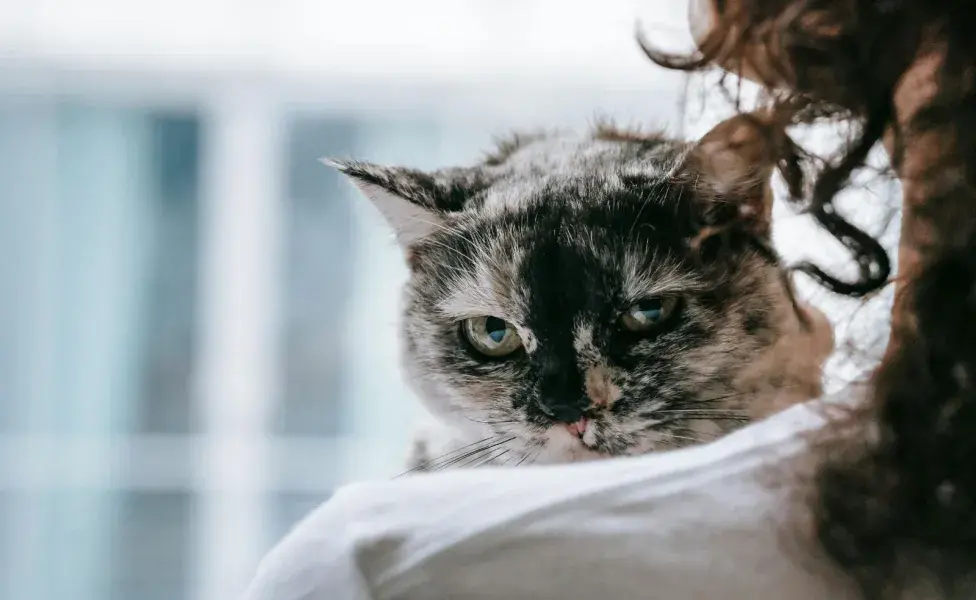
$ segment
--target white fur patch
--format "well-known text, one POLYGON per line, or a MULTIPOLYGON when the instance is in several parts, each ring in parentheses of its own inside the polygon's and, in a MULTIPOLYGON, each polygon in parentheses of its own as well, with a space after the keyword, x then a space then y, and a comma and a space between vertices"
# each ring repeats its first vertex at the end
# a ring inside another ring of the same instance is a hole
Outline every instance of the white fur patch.
POLYGON ((493 316, 510 321, 515 321, 500 300, 494 288, 493 279, 486 266, 480 265, 475 273, 464 276, 460 276, 452 282, 451 290, 437 305, 438 310, 446 317, 457 320, 482 316, 493 316))
POLYGON ((574 348, 579 355, 586 355, 594 351, 593 338, 593 329, 591 324, 587 323, 578 323, 574 331, 574 348))

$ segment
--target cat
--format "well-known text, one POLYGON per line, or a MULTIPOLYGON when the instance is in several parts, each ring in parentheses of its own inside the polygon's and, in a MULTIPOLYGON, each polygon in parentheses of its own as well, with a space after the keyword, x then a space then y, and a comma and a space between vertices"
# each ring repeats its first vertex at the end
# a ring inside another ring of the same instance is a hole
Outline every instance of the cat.
POLYGON ((583 135, 559 132, 513 136, 477 165, 425 172, 352 160, 326 160, 346 175, 386 218, 403 250, 410 274, 403 296, 401 355, 406 381, 435 419, 415 437, 407 467, 417 471, 466 466, 572 462, 674 448, 709 440, 786 406, 821 394, 821 366, 833 347, 832 329, 822 312, 793 300, 789 279, 769 245, 772 165, 764 164, 770 127, 750 114, 725 120, 695 143, 601 125, 583 135))

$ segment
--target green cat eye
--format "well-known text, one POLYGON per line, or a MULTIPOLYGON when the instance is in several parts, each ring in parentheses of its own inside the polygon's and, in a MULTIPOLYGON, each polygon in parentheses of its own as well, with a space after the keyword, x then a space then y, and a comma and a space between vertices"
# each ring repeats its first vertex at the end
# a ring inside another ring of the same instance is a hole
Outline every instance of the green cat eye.
POLYGON ((462 333, 474 349, 483 355, 495 358, 506 356, 513 353, 522 346, 522 341, 513 327, 502 319, 490 316, 472 318, 465 320, 462 325, 462 333))
POLYGON ((653 297, 639 301, 627 309, 620 318, 620 323, 625 329, 635 332, 643 332, 651 330, 666 320, 674 311, 678 303, 678 298, 672 297, 653 297))

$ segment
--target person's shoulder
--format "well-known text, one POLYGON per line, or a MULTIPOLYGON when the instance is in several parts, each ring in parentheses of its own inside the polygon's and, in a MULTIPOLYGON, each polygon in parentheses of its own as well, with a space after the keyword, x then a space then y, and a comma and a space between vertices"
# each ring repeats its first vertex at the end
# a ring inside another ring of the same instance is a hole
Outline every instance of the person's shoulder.
POLYGON ((690 518, 689 527, 706 512, 713 528, 739 531, 756 525, 760 515, 776 512, 783 494, 768 487, 768 468, 804 452, 806 434, 825 423, 823 404, 811 403, 791 408, 712 443, 687 449, 589 463, 518 468, 464 469, 347 485, 302 521, 265 559, 247 600, 308 600, 331 597, 326 591, 344 585, 342 597, 369 598, 367 590, 379 582, 396 580, 409 570, 402 562, 403 557, 447 555, 450 548, 483 548, 488 543, 481 532, 492 531, 495 539, 518 537, 528 521, 544 527, 530 515, 544 514, 552 529, 535 533, 562 540, 570 530, 592 542, 604 534, 597 524, 624 518, 633 529, 664 528, 654 520, 690 518), (647 506, 655 506, 655 515, 644 514, 647 506), (730 496, 738 501, 729 506, 730 496))
POLYGON ((351 600, 370 600, 369 587, 356 561, 354 524, 363 520, 362 516, 378 498, 368 484, 354 483, 342 487, 328 500, 304 518, 264 557, 241 600, 323 600, 340 597, 351 600))

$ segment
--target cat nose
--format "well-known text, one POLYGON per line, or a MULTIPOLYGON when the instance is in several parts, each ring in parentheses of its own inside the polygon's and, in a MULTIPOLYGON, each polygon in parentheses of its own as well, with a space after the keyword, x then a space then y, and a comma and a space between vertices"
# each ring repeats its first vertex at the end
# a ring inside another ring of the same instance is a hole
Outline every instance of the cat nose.
POLYGON ((583 377, 573 362, 569 358, 550 355, 542 355, 537 358, 540 374, 540 385, 537 403, 540 410, 545 414, 555 420, 566 423, 575 423, 582 417, 589 404, 589 399, 585 396, 583 377))
POLYGON ((578 406, 563 404, 543 406, 543 411, 548 414, 556 420, 570 424, 575 423, 581 419, 584 415, 584 411, 578 406))

